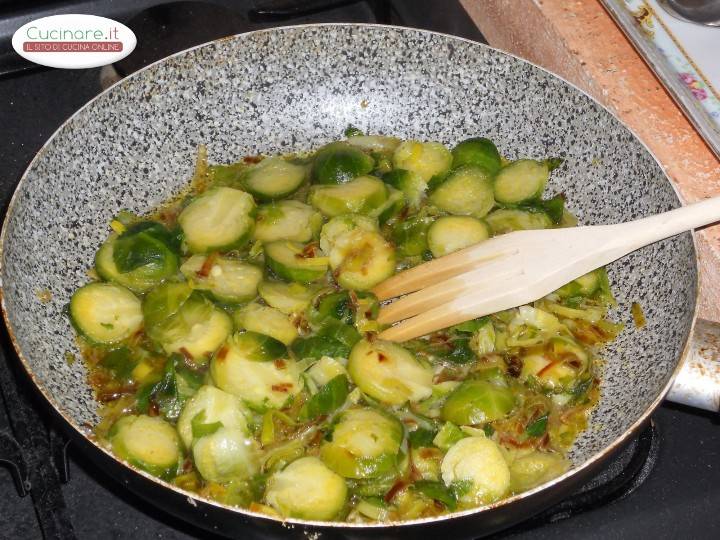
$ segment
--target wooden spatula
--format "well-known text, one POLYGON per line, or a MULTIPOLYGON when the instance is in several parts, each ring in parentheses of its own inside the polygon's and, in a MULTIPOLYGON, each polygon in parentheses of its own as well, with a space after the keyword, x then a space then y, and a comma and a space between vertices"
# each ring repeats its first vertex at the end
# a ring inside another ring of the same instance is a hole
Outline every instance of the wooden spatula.
POLYGON ((720 220, 720 196, 657 215, 621 224, 554 229, 521 231, 505 234, 420 265, 395 275, 375 287, 373 291, 381 301, 401 296, 381 308, 378 321, 383 324, 398 323, 382 332, 380 338, 395 341, 404 341, 475 318, 535 301, 577 278, 649 244, 720 220))

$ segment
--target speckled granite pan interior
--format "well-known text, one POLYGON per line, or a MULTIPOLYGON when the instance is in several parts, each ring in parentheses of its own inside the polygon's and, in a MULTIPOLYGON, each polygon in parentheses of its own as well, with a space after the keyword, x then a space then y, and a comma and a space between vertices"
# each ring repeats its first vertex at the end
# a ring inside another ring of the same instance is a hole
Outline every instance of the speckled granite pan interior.
MULTIPOLYGON (((385 27, 340 25, 295 27, 247 34, 202 46, 167 59, 123 81, 81 110, 47 143, 29 169, 14 198, 4 229, 2 282, 7 320, 27 366, 48 399, 77 427, 94 422, 95 406, 81 361, 69 366, 64 353, 75 350, 72 330, 63 311, 73 289, 86 282, 95 251, 108 232, 107 224, 120 208, 143 213, 178 191, 191 175, 197 144, 207 143, 212 162, 234 161, 245 155, 309 149, 339 136, 349 122, 370 133, 394 134, 401 137, 438 140, 450 145, 471 135, 490 136, 507 157, 564 156, 567 163, 553 175, 551 191, 566 193, 571 207, 583 223, 613 223, 664 211, 680 204, 674 191, 650 153, 614 117, 572 86, 529 64, 475 43, 421 31, 385 27), (37 293, 46 289, 53 294, 49 302, 42 302, 37 293)), ((577 465, 609 446, 642 416, 666 386, 680 358, 692 322, 696 289, 696 261, 691 235, 685 234, 639 251, 609 268, 619 304, 616 317, 629 323, 626 330, 607 351, 601 403, 594 414, 592 427, 578 441, 572 457, 577 465), (638 300, 647 314, 648 326, 639 330, 632 325, 628 309, 638 300)))

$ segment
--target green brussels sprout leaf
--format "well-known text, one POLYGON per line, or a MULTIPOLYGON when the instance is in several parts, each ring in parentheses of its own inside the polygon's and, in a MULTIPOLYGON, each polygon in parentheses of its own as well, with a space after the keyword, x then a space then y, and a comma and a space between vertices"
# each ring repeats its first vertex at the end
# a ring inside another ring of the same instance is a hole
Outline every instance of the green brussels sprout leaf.
POLYGON ((223 427, 223 423, 219 421, 211 423, 206 423, 206 414, 204 409, 194 416, 191 421, 192 434, 194 439, 198 439, 205 436, 213 434, 219 429, 223 427))
POLYGON ((291 344, 291 349, 297 359, 302 359, 309 358, 318 359, 324 356, 328 356, 334 358, 347 358, 350 352, 350 347, 333 337, 316 335, 310 337, 297 339, 291 344))
POLYGON ((440 482, 421 480, 415 482, 413 485, 413 489, 429 498, 440 502, 446 506, 451 511, 455 509, 457 505, 457 500, 454 491, 448 488, 440 482))
POLYGON ((531 437, 540 437, 546 433, 548 420, 548 414, 546 413, 529 424, 526 428, 526 434, 531 437))
POLYGON ((419 428, 415 430, 408 433, 408 441, 411 447, 415 448, 430 447, 433 445, 433 441, 437 433, 434 431, 422 428, 419 428))
POLYGON ((347 397, 349 390, 349 383, 346 375, 338 375, 332 379, 326 384, 320 387, 319 391, 308 400, 301 411, 301 416, 303 419, 312 420, 322 415, 326 415, 334 411, 344 403, 347 397))

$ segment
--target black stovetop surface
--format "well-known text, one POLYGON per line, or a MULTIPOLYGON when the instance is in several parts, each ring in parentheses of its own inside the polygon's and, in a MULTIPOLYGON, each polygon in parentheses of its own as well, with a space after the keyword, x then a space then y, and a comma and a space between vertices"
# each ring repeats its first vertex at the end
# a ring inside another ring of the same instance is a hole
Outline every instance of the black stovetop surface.
MULTIPOLYGON (((720 538, 720 423, 716 416, 668 404, 661 407, 653 417, 656 428, 655 442, 657 455, 647 477, 640 475, 642 483, 627 496, 609 503, 605 502, 568 519, 516 528, 498 536, 512 539, 595 538, 720 538)), ((0 78, 0 203, 4 212, 17 181, 36 151, 64 120, 101 90, 99 69, 79 70, 42 70, 38 69, 0 78)), ((83 539, 131 538, 135 540, 156 539, 209 538, 207 534, 163 513, 126 490, 103 471, 99 470, 71 446, 69 450, 69 481, 61 487, 66 515, 77 537, 83 539)), ((427 0, 395 1, 391 22, 451 33, 478 40, 483 39, 456 3, 427 0)), ((31 495, 19 497, 9 471, 0 466, 0 539, 33 539, 42 537, 31 495)), ((0 434, 9 427, 6 407, 25 407, 31 402, 30 422, 35 417, 50 426, 52 422, 18 365, 6 338, 2 334, 0 341, 7 365, 0 358, 0 369, 19 397, 6 394, 4 407, 0 401, 0 434)), ((368 5, 355 5, 287 22, 358 21, 374 22, 374 16, 368 5)), ((43 427, 35 431, 36 436, 45 432, 43 427)), ((62 507, 63 500, 51 503, 62 507)))

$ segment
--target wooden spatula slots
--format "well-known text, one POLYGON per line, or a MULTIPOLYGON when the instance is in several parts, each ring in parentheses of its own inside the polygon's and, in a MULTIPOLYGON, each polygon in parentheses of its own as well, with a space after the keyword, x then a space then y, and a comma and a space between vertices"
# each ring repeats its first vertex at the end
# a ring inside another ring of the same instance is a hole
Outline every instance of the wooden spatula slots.
POLYGON ((375 287, 373 291, 381 301, 395 298, 381 308, 378 321, 383 324, 398 323, 380 333, 380 338, 395 341, 404 341, 475 318, 535 301, 573 280, 599 267, 614 261, 646 245, 720 220, 720 196, 665 213, 622 224, 577 227, 572 228, 518 231, 496 237, 397 274, 375 287))

